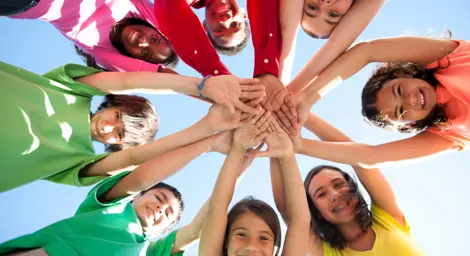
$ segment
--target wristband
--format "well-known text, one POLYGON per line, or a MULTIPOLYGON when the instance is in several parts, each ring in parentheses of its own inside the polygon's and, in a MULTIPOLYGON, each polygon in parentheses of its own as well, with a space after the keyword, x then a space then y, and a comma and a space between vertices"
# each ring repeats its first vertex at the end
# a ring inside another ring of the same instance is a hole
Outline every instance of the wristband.
POLYGON ((210 75, 204 77, 199 85, 197 85, 199 97, 203 99, 207 99, 207 97, 203 96, 201 92, 205 85, 206 80, 212 76, 210 75))

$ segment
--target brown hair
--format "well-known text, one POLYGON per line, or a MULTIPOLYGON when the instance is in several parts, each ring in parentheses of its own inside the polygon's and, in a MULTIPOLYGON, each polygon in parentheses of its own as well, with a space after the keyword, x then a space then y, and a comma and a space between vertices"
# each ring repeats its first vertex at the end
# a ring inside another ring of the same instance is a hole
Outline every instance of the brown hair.
MULTIPOLYGON (((363 89, 362 94, 362 114, 368 122, 376 126, 386 129, 392 129, 397 125, 389 120, 383 113, 379 113, 376 104, 378 91, 379 92, 386 83, 392 80, 409 75, 416 79, 420 79, 425 81, 435 88, 437 87, 438 82, 434 75, 437 69, 441 68, 441 67, 429 69, 424 66, 409 62, 399 62, 395 63, 388 63, 380 64, 369 79, 363 89)), ((445 105, 438 104, 427 117, 410 124, 398 125, 396 129, 403 133, 417 133, 429 127, 434 127, 443 130, 449 125, 445 113, 445 105)))
POLYGON ((223 255, 227 256, 227 250, 229 239, 229 234, 231 226, 239 217, 248 212, 254 213, 263 220, 269 226, 271 230, 274 234, 274 242, 275 250, 274 255, 278 256, 280 253, 281 237, 282 235, 279 220, 273 208, 266 203, 260 200, 255 199, 252 197, 246 197, 241 200, 232 207, 228 214, 227 220, 227 224, 224 241, 223 251, 223 255))
POLYGON ((312 169, 307 175, 304 181, 304 185, 307 196, 307 200, 311 217, 311 227, 314 233, 322 240, 330 244, 330 247, 341 250, 346 248, 346 240, 338 229, 335 224, 329 222, 323 218, 320 212, 316 207, 308 193, 308 188, 313 177, 325 169, 336 171, 342 174, 349 186, 349 193, 342 196, 355 197, 359 200, 356 206, 356 214, 355 219, 361 228, 365 233, 370 226, 371 228, 372 218, 366 202, 359 190, 357 184, 349 174, 336 167, 327 165, 321 165, 312 169))

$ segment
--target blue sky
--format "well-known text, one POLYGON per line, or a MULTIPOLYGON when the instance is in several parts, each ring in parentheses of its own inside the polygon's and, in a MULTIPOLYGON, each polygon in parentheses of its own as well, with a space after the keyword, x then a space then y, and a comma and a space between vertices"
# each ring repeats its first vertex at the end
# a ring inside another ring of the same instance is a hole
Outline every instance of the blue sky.
MULTIPOLYGON (((467 218, 470 214, 468 183, 469 177, 470 151, 448 154, 419 163, 415 162, 397 166, 389 166, 381 168, 394 189, 399 203, 411 227, 414 237, 428 255, 464 255, 470 222, 467 218)), ((463 0, 417 0, 409 1, 389 0, 377 16, 362 34, 359 40, 402 35, 439 36, 445 28, 452 29, 454 39, 470 40, 469 18, 470 2, 463 0)), ((47 225, 72 215, 90 188, 76 188, 40 181, 0 194, 2 209, 0 213, 0 243, 18 236, 32 232, 47 225)), ((43 21, 13 20, 2 17, 0 21, 0 60, 41 74, 65 63, 82 63, 67 40, 48 23, 43 21)), ((374 65, 369 66, 334 90, 311 109, 357 141, 374 145, 406 137, 397 133, 380 130, 365 123, 360 113, 360 95, 362 87, 370 74, 374 65)), ((186 207, 179 226, 189 222, 210 194, 224 159, 224 155, 209 153, 196 159, 185 168, 167 180, 182 192, 186 207)), ((156 107, 161 117, 161 127, 156 137, 161 137, 185 128, 202 118, 208 110, 208 104, 180 95, 148 96, 156 107)), ((274 206, 270 185, 268 159, 256 159, 235 192, 233 203, 248 195, 252 195, 269 203, 274 206)), ((222 57, 223 61, 236 76, 251 77, 253 69, 253 49, 251 44, 240 54, 233 57, 222 57)), ((293 71, 294 76, 307 61, 323 44, 324 40, 313 40, 300 31, 293 71)), ((312 168, 326 162, 321 160, 302 156, 297 156, 302 177, 312 168)), ((181 61, 176 70, 183 75, 199 76, 181 61)), ((197 246, 193 246, 186 255, 197 255, 197 246)), ((316 138, 307 132, 303 131, 305 137, 316 138)), ((332 163, 350 171, 350 167, 332 163)), ((102 152, 102 146, 97 145, 97 152, 102 152)), ((93 109, 97 106, 99 99, 95 99, 93 109)), ((240 5, 245 6, 245 1, 241 1, 240 5)), ((199 18, 203 12, 198 11, 199 18)))

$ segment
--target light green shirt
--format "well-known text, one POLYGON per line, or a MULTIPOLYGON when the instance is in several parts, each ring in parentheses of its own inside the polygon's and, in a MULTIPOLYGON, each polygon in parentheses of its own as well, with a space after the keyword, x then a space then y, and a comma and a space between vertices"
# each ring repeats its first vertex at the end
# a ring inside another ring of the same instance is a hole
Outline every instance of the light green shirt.
POLYGON ((98 70, 83 66, 72 64, 68 64, 53 70, 42 76, 8 64, 0 61, 0 83, 1 87, 0 104, 2 112, 0 126, 0 151, 2 166, 0 173, 0 192, 5 191, 41 179, 46 179, 54 182, 78 186, 92 185, 105 177, 97 177, 79 178, 78 173, 83 167, 108 155, 104 154, 96 155, 93 148, 89 125, 90 119, 90 103, 93 96, 105 94, 101 91, 73 80, 73 78, 85 76, 99 72, 98 70))
MULTIPOLYGON (((69 256, 80 255, 86 256, 96 255, 100 256, 111 255, 137 255, 170 256, 175 239, 177 229, 164 238, 152 243, 146 239, 141 225, 135 212, 130 202, 134 196, 129 196, 117 199, 112 202, 106 203, 99 202, 97 198, 110 189, 129 172, 124 172, 115 176, 106 179, 92 189, 73 217, 57 222, 34 233, 17 238, 0 245, 0 254, 21 250, 43 247, 49 255, 65 255, 69 256)), ((175 255, 181 256, 184 252, 175 255)))

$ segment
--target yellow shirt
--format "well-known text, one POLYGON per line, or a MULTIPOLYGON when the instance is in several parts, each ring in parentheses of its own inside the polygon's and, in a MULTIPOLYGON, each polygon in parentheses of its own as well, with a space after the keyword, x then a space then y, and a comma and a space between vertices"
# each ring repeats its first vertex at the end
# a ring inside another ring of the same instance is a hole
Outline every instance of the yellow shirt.
POLYGON ((405 227, 398 223, 394 218, 374 204, 372 204, 371 212, 372 214, 372 230, 376 233, 376 238, 373 247, 370 251, 355 251, 348 248, 341 251, 330 247, 329 243, 323 242, 324 256, 404 256, 425 255, 424 253, 415 242, 410 233, 410 228, 405 219, 405 227))

